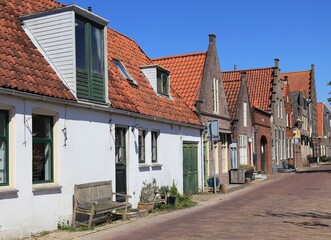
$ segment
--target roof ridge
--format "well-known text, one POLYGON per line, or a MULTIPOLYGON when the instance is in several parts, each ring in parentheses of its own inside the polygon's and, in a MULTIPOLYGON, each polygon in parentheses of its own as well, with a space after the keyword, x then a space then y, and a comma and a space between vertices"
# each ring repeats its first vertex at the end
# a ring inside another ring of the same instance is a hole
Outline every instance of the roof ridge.
POLYGON ((222 73, 237 72, 247 71, 262 70, 272 69, 273 71, 274 67, 265 67, 263 68, 259 68, 245 69, 236 70, 222 71, 222 73))
POLYGON ((182 54, 169 56, 154 58, 152 58, 153 61, 158 60, 170 59, 171 58, 186 57, 197 55, 204 55, 208 52, 205 51, 203 52, 197 52, 182 54))
POLYGON ((295 73, 296 73, 310 72, 312 70, 300 70, 296 71, 282 72, 281 74, 295 73))
POLYGON ((129 37, 118 31, 108 26, 107 25, 108 30, 112 31, 119 35, 120 35, 125 38, 129 40, 135 44, 140 50, 149 60, 149 61, 153 61, 151 59, 140 46, 134 39, 129 37))

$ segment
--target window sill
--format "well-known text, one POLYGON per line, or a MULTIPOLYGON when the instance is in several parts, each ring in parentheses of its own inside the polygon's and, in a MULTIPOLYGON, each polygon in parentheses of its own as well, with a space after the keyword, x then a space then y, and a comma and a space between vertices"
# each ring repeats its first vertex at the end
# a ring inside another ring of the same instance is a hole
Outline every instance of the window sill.
POLYGON ((34 184, 32 191, 35 192, 54 191, 60 191, 62 188, 63 187, 56 184, 36 184, 35 186, 34 184))
POLYGON ((151 165, 143 163, 140 163, 139 166, 139 168, 149 168, 151 165))
POLYGON ((152 163, 152 165, 150 166, 155 167, 162 167, 163 165, 164 164, 156 163, 152 163))
POLYGON ((0 188, 0 195, 15 194, 16 194, 20 191, 19 190, 12 188, 4 187, 3 190, 1 186, 0 188))

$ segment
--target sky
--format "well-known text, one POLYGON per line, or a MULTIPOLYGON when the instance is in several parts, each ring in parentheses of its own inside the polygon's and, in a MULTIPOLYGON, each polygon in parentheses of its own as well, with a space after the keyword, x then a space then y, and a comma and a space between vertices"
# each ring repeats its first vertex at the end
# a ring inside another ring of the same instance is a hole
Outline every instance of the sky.
POLYGON ((216 34, 217 48, 222 71, 233 70, 235 64, 238 70, 246 69, 270 67, 274 66, 274 59, 279 58, 281 72, 288 72, 310 70, 311 64, 315 64, 315 72, 317 100, 326 103, 331 89, 327 84, 331 79, 331 29, 331 0, 279 0, 275 1, 267 0, 138 0, 57 0, 65 4, 75 4, 85 9, 91 6, 93 12, 109 21, 108 26, 134 40, 150 58, 169 56, 190 53, 207 51, 208 45, 208 34, 216 34))

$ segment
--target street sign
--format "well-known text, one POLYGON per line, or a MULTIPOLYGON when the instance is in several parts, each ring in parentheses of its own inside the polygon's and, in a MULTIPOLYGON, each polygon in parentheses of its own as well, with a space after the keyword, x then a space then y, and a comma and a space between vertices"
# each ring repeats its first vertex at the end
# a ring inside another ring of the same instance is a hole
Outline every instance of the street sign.
POLYGON ((219 127, 218 120, 209 120, 208 123, 208 135, 207 135, 209 139, 215 141, 219 141, 219 127))

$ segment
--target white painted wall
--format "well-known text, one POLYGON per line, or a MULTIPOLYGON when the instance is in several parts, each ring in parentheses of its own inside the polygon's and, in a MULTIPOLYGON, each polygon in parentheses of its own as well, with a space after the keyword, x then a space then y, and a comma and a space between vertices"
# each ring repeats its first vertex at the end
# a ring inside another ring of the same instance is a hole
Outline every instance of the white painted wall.
MULTIPOLYGON (((170 185, 174 179, 177 184, 179 191, 183 192, 182 142, 187 141, 199 143, 198 163, 201 177, 201 155, 200 130, 151 121, 141 120, 133 117, 116 115, 105 112, 68 106, 61 106, 40 101, 30 101, 7 96, 1 96, 0 109, 11 108, 12 117, 10 123, 10 187, 0 187, 0 239, 14 239, 42 231, 56 230, 58 222, 71 220, 72 210, 72 199, 74 184, 113 179, 113 188, 115 189, 115 154, 114 137, 116 125, 130 126, 127 132, 128 154, 127 171, 128 193, 134 197, 130 201, 135 207, 138 202, 143 181, 156 178, 158 185, 170 185), (44 191, 37 193, 33 191, 32 176, 32 136, 27 126, 24 125, 24 114, 28 126, 32 128, 31 115, 35 112, 54 115, 57 120, 54 127, 54 157, 55 171, 53 184, 45 184, 45 186, 61 186, 60 191, 44 191), (160 168, 154 168, 150 167, 144 171, 139 167, 135 145, 137 140, 138 130, 131 131, 132 126, 138 124, 148 131, 146 142, 146 163, 151 164, 149 148, 150 144, 150 130, 159 130, 158 153, 160 168), (8 194, 4 192, 14 189, 18 190, 17 194, 8 194), (62 129, 67 128, 67 141, 65 141, 62 129)), ((199 178, 199 185, 203 184, 199 178)))

